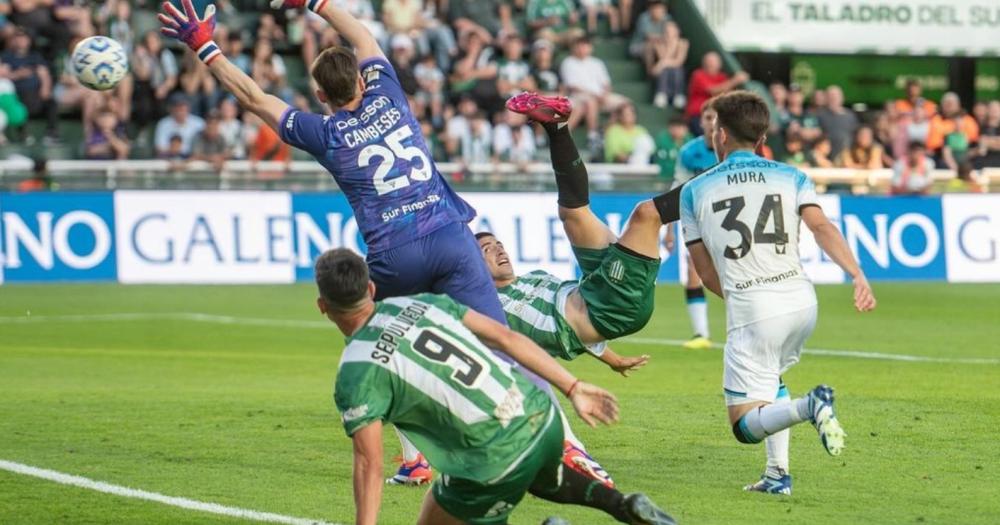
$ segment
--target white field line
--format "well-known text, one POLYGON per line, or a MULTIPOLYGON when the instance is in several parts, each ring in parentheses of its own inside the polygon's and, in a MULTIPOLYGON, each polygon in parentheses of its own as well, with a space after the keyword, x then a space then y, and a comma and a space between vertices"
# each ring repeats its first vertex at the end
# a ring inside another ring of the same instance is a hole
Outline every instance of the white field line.
MULTIPOLYGON (((1000 365, 1000 359, 992 358, 957 357, 938 357, 920 356, 851 350, 846 350, 811 348, 805 348, 802 353, 814 355, 895 361, 912 362, 1000 365)), ((685 340, 632 337, 628 337, 620 340, 625 343, 644 345, 671 345, 678 346, 686 342, 685 340)), ((712 348, 720 349, 725 348, 723 344, 713 343, 712 348)))
POLYGON ((19 474, 25 475, 113 495, 156 502, 185 509, 256 521, 292 525, 337 525, 317 520, 301 518, 222 505, 166 495, 107 483, 86 478, 0 459, 0 469, 19 474))
MULTIPOLYGON (((253 326, 282 327, 312 329, 331 329, 331 323, 323 321, 242 317, 188 312, 166 312, 164 313, 123 313, 68 315, 33 315, 0 317, 0 324, 12 324, 58 322, 106 322, 151 320, 156 321, 176 321, 253 326)), ((807 354, 837 357, 909 362, 996 365, 1000 365, 1000 359, 994 358, 960 357, 933 357, 851 350, 807 348, 802 351, 807 354)), ((687 341, 681 339, 626 337, 621 342, 642 345, 679 346, 687 341)), ((723 344, 713 343, 713 348, 723 348, 723 344)))

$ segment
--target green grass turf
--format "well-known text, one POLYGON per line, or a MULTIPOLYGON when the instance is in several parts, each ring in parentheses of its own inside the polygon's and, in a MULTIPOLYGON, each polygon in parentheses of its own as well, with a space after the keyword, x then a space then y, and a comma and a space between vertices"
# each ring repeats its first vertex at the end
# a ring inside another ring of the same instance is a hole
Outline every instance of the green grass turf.
MULTIPOLYGON (((328 328, 247 326, 162 320, 0 323, 0 458, 160 493, 269 512, 347 523, 353 520, 350 441, 343 435, 332 400, 332 384, 343 339, 332 324, 328 328)), ((826 456, 808 424, 794 429, 791 454, 796 493, 790 497, 742 494, 740 487, 758 476, 764 460, 764 447, 740 445, 730 435, 721 394, 721 358, 719 350, 694 352, 667 345, 614 344, 620 354, 652 353, 652 364, 629 379, 617 377, 593 359, 583 358, 568 365, 574 372, 617 393, 622 405, 622 422, 611 428, 588 429, 576 419, 580 436, 625 491, 646 491, 685 524, 796 523, 820 524, 887 523, 991 524, 1000 521, 1000 477, 996 436, 1000 414, 1000 365, 920 363, 809 355, 785 377, 795 395, 822 381, 836 386, 841 418, 849 434, 847 451, 839 459, 826 456)), ((878 284, 879 310, 864 317, 851 311, 849 286, 820 287, 820 323, 808 346, 940 357, 998 357, 998 285, 878 284)), ((199 312, 244 317, 320 321, 310 286, 262 287, 156 287, 92 286, 12 286, 0 288, 0 316, 74 315, 131 312, 199 312)), ((0 523, 234 523, 238 520, 108 495, 0 471, 0 523)), ((657 311, 642 337, 682 339, 690 333, 679 288, 659 288, 657 311)), ((559 515, 578 525, 611 522, 593 510, 555 505, 528 497, 512 516, 512 524, 537 524, 548 515, 559 515)), ((386 487, 380 524, 413 523, 423 489, 386 487)), ((724 332, 723 305, 715 300, 709 305, 717 341, 724 332)), ((391 431, 386 432, 387 476, 397 449, 391 431)))

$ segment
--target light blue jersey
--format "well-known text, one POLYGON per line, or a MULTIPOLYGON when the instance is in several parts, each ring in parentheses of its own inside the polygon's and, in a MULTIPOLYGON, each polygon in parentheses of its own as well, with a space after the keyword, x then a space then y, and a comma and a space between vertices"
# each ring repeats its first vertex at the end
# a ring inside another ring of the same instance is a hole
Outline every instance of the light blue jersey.
POLYGON ((702 242, 707 249, 719 274, 726 300, 728 325, 730 329, 763 319, 803 309, 816 304, 815 292, 801 265, 798 247, 801 209, 808 206, 818 206, 813 183, 804 173, 791 166, 762 158, 748 151, 735 151, 715 167, 687 183, 681 192, 681 219, 686 245, 702 242))
POLYGON ((705 135, 695 138, 684 144, 679 151, 673 187, 677 186, 690 180, 718 164, 718 159, 715 152, 709 146, 705 135))

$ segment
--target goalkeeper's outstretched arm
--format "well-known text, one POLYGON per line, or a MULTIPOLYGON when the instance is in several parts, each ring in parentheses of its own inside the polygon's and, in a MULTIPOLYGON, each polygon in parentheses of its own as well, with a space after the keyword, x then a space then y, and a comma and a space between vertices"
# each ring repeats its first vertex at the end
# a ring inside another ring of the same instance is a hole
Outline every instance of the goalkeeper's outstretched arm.
POLYGON ((305 7, 316 13, 326 20, 336 31, 355 47, 357 59, 360 62, 370 58, 384 57, 384 53, 373 36, 364 25, 345 10, 335 6, 333 2, 328 0, 272 0, 270 6, 275 9, 285 9, 305 7))
POLYGON ((258 116, 271 128, 277 130, 280 124, 280 120, 285 111, 289 108, 288 104, 278 97, 265 93, 253 80, 224 56, 218 58, 207 65, 225 90, 235 96, 242 107, 258 116))

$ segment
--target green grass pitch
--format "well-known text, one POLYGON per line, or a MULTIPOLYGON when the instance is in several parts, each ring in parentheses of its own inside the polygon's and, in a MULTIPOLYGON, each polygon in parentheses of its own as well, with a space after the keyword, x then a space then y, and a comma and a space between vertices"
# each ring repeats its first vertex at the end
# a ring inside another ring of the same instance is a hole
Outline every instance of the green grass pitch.
MULTIPOLYGON (((0 441, 0 459, 169 495, 274 513, 345 523, 353 521, 350 441, 343 435, 332 399, 332 385, 343 339, 332 325, 320 326, 312 286, 151 287, 106 285, 0 287, 0 441), (207 322, 161 314, 182 312, 293 321, 286 325, 207 322), (45 317, 134 313, 135 318, 75 319, 45 317), (36 320, 24 323, 5 319, 29 313, 36 320)), ((836 387, 841 419, 849 434, 846 452, 836 459, 826 455, 808 424, 793 429, 791 467, 795 482, 791 498, 742 493, 740 487, 758 477, 764 461, 763 446, 739 445, 730 434, 723 406, 720 351, 685 351, 676 346, 619 342, 613 347, 622 354, 651 353, 652 364, 628 379, 613 374, 594 359, 582 358, 568 365, 577 375, 615 391, 623 407, 621 424, 592 430, 573 417, 581 436, 624 491, 645 491, 685 524, 823 524, 886 523, 994 524, 1000 521, 1000 467, 997 432, 1000 427, 1000 285, 898 284, 876 284, 880 309, 866 316, 850 309, 850 286, 819 287, 820 321, 808 347, 940 358, 987 358, 984 362, 913 362, 807 354, 785 378, 795 396, 823 381, 836 387)), ((32 523, 235 523, 239 520, 81 489, 0 470, 0 524, 32 523)), ((685 339, 690 333, 680 289, 661 286, 654 319, 640 337, 685 339)), ((512 516, 513 524, 537 524, 548 515, 559 515, 578 525, 611 522, 594 510, 552 504, 528 497, 512 516)), ((424 489, 385 487, 380 524, 413 523, 424 489)), ((716 341, 724 338, 724 308, 718 300, 709 303, 716 341)), ((386 476, 397 450, 392 432, 386 431, 386 476)))

